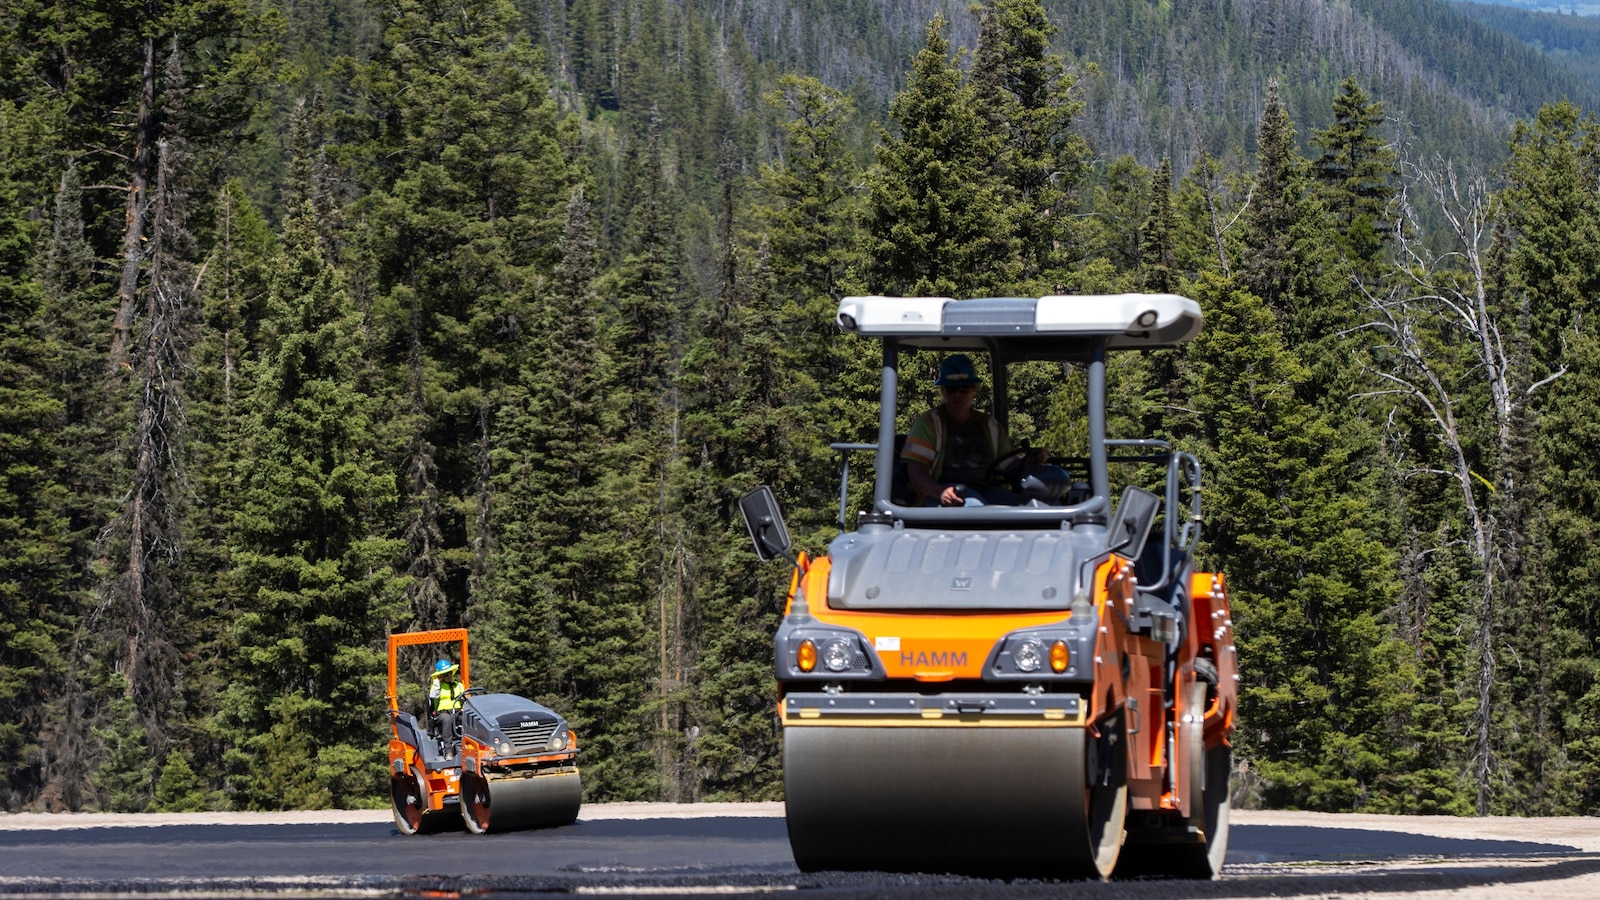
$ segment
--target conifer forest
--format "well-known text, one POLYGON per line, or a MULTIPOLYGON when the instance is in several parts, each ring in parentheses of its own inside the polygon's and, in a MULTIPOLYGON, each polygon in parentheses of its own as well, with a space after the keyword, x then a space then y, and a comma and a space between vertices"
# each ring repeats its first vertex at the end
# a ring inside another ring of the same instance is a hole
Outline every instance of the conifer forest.
MULTIPOLYGON (((876 440, 877 346, 839 333, 832 315, 850 293, 973 297, 1175 291, 1200 302, 1206 330, 1183 349, 1117 355, 1109 379, 1113 435, 1165 437, 1205 463, 1204 566, 1230 578, 1242 673, 1233 796, 1245 807, 1470 815, 1600 815, 1600 227, 1600 86, 1442 0, 611 0, 8 0, 0 14, 0 809, 133 811, 386 806, 385 635, 396 631, 467 627, 474 683, 536 699, 572 719, 589 800, 773 800, 783 795, 771 642, 790 572, 756 560, 735 501, 758 483, 773 487, 800 549, 819 553, 838 530, 840 442, 876 440)), ((1061 365, 1014 382, 1013 437, 1061 449, 1085 438, 1060 410, 1083 374, 1061 365)))

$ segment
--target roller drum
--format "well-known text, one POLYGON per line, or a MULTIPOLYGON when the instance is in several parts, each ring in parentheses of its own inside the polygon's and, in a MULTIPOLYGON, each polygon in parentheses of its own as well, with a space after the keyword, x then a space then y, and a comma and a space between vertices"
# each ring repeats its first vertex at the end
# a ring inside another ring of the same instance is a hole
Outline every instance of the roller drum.
POLYGON ((575 821, 580 807, 582 790, 579 774, 575 771, 524 777, 491 774, 487 777, 476 772, 463 772, 460 782, 461 814, 467 828, 474 833, 566 825, 575 821))
POLYGON ((1097 769, 1098 745, 1082 727, 920 727, 805 726, 785 728, 784 765, 788 832, 797 865, 806 872, 829 869, 949 872, 979 875, 1078 877, 1103 878, 1112 870, 1121 840, 1127 793, 1120 774, 1101 771, 1098 790, 1090 791, 1087 771, 1097 769))

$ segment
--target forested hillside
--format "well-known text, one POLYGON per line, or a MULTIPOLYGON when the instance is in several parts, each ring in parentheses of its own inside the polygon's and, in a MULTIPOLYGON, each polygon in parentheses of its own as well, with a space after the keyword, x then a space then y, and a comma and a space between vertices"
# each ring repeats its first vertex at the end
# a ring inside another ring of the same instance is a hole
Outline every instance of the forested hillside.
MULTIPOLYGON (((1194 296, 1208 323, 1192 346, 1119 361, 1111 383, 1116 431, 1168 438, 1206 462, 1206 560, 1232 583, 1243 675, 1235 789, 1241 804, 1380 812, 1593 814, 1600 811, 1600 454, 1600 340, 1600 135, 1589 90, 1529 49, 1435 1, 1084 0, 713 2, 709 0, 113 0, 83 5, 21 0, 0 14, 0 789, 4 809, 186 810, 383 805, 383 640, 390 631, 465 625, 474 637, 474 681, 552 704, 575 723, 589 799, 770 799, 782 794, 770 640, 788 573, 756 563, 734 504, 755 483, 772 484, 801 546, 815 552, 834 534, 839 468, 827 442, 873 438, 874 353, 830 324, 839 297, 852 292, 987 295, 1158 290, 1194 296)), ((1067 447, 1074 424, 1051 415, 1075 381, 1041 384, 1016 437, 1067 447)))
POLYGON ((1591 90, 1600 88, 1600 17, 1562 14, 1459 1, 1455 4, 1460 11, 1475 20, 1516 37, 1584 80, 1591 90))

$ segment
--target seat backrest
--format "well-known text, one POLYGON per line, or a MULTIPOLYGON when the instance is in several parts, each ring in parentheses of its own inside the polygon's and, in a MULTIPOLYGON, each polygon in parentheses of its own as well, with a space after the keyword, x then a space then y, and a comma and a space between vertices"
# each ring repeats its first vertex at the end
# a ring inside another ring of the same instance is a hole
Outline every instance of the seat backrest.
POLYGON ((417 748, 419 752, 426 752, 426 748, 434 742, 426 739, 415 718, 411 713, 399 712, 394 715, 396 737, 402 742, 417 748))
POLYGON ((916 492, 910 487, 908 464, 900 457, 907 438, 906 434, 896 434, 894 445, 894 461, 892 472, 890 496, 891 502, 904 506, 914 505, 916 501, 916 492))

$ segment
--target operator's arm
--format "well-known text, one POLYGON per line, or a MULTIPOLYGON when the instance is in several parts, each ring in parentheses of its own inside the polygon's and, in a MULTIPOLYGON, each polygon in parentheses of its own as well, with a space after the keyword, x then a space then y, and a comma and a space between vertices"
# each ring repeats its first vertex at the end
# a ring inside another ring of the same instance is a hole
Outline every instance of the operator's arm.
POLYGON ((907 465, 908 483, 923 497, 938 497, 941 505, 948 506, 962 505, 962 500, 954 485, 943 485, 933 478, 927 466, 921 462, 909 461, 907 465))

